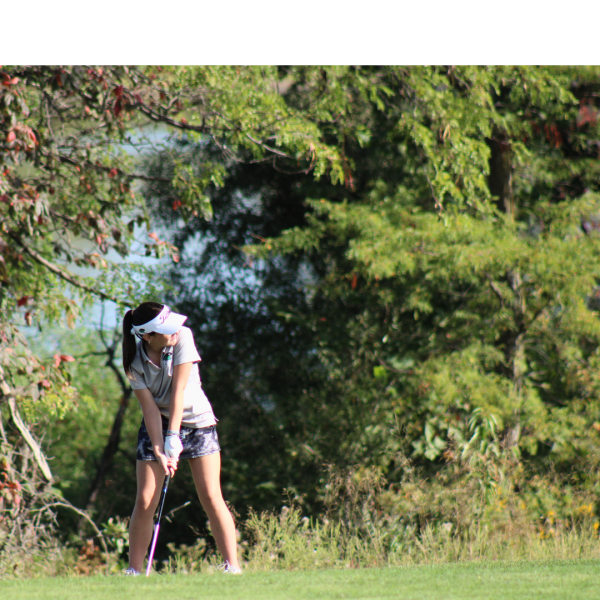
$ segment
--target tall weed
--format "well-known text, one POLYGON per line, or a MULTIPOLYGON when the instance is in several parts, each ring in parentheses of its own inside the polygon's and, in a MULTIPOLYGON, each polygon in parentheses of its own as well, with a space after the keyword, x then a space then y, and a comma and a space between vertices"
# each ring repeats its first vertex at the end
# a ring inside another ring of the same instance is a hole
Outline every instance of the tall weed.
MULTIPOLYGON (((330 468, 325 498, 325 511, 322 517, 315 519, 303 515, 301 501, 290 500, 279 513, 252 514, 242 528, 245 540, 238 547, 246 568, 251 570, 348 568, 486 560, 524 560, 600 558, 595 500, 591 491, 567 486, 555 472, 542 477, 526 473, 514 452, 505 451, 495 455, 453 458, 435 477, 424 478, 405 457, 398 457, 404 471, 399 484, 390 484, 375 470, 362 468, 343 471, 330 468)), ((187 572, 212 568, 214 557, 207 558, 194 549, 172 549, 178 560, 170 562, 170 570, 187 572)))
MULTIPOLYGON (((541 475, 525 471, 518 457, 509 450, 490 455, 482 454, 450 457, 447 464, 436 474, 425 478, 406 457, 398 457, 400 475, 392 485, 375 469, 360 468, 341 471, 330 467, 324 498, 324 511, 319 518, 304 516, 301 499, 291 497, 279 512, 254 513, 239 527, 238 552, 246 569, 258 571, 350 568, 489 560, 600 559, 598 540, 599 521, 591 473, 586 485, 578 487, 554 472, 541 475)), ((17 575, 28 569, 33 573, 81 575, 119 570, 128 540, 126 522, 109 520, 101 534, 107 545, 104 552, 91 541, 77 551, 51 546, 51 535, 46 546, 40 543, 40 528, 36 532, 35 556, 22 553, 28 541, 0 534, 0 567, 5 574, 13 567, 17 575)), ((221 559, 206 540, 199 537, 194 545, 169 546, 170 556, 161 566, 162 571, 175 573, 214 572, 221 559)))

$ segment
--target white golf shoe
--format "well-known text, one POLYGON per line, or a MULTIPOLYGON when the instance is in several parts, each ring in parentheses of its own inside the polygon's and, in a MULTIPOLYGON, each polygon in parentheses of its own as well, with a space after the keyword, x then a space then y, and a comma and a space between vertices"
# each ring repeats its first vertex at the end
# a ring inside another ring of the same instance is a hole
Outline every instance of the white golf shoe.
POLYGON ((225 574, 240 575, 242 574, 242 570, 240 568, 234 567, 231 565, 226 561, 226 562, 218 566, 217 569, 218 570, 225 574))

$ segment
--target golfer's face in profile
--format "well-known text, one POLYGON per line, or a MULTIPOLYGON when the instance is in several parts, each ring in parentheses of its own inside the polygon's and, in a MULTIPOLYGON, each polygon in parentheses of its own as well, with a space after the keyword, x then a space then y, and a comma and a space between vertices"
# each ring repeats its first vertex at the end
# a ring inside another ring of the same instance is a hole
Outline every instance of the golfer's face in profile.
POLYGON ((150 335, 146 334, 143 339, 148 342, 151 348, 157 349, 165 347, 170 347, 176 345, 179 337, 179 331, 174 334, 168 334, 154 333, 154 335, 150 335))
POLYGON ((176 345, 177 342, 179 337, 179 331, 178 331, 174 334, 158 334, 156 335, 161 337, 161 344, 164 339, 164 341, 166 346, 172 346, 176 345))

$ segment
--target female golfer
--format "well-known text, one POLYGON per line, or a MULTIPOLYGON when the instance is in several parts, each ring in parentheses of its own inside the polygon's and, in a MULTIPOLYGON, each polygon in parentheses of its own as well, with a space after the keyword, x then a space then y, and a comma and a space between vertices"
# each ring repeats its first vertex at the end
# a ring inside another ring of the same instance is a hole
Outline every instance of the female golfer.
POLYGON ((182 326, 187 317, 170 311, 170 307, 152 302, 146 302, 127 312, 123 321, 123 367, 141 407, 143 418, 138 435, 137 458, 137 497, 130 524, 130 547, 128 575, 138 575, 143 569, 144 561, 152 535, 154 514, 158 503, 164 476, 175 473, 179 458, 188 460, 200 501, 208 516, 214 538, 225 562, 223 571, 234 574, 241 573, 237 557, 237 547, 235 527, 232 517, 223 499, 220 484, 220 450, 212 408, 202 389, 198 369, 194 364, 201 360, 194 343, 191 329, 182 326))

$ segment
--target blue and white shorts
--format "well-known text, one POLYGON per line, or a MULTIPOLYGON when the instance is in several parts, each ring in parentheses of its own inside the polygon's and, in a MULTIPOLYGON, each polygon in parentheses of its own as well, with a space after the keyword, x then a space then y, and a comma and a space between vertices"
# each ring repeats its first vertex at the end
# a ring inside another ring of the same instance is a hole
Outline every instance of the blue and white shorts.
MULTIPOLYGON (((215 453, 221 451, 215 425, 202 428, 193 428, 182 425, 180 428, 180 436, 183 446, 183 450, 179 458, 182 459, 188 459, 200 457, 215 453)), ((138 441, 136 459, 143 461, 155 461, 157 460, 153 450, 153 445, 143 419, 142 420, 138 435, 138 441)), ((166 433, 168 422, 163 418, 163 438, 166 433)))

